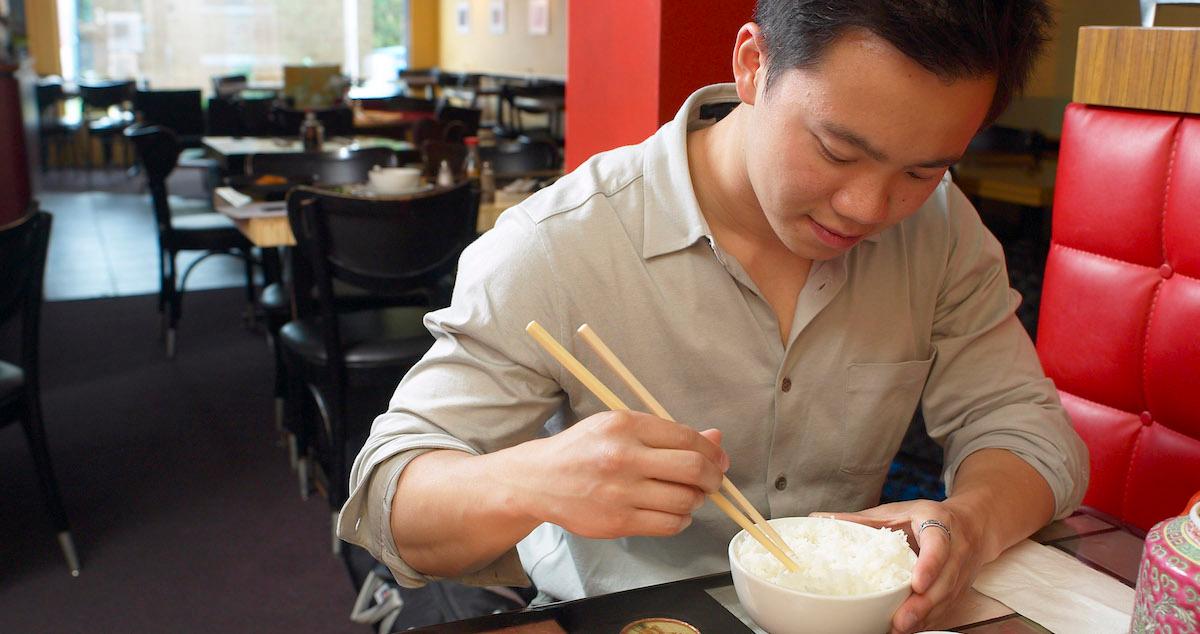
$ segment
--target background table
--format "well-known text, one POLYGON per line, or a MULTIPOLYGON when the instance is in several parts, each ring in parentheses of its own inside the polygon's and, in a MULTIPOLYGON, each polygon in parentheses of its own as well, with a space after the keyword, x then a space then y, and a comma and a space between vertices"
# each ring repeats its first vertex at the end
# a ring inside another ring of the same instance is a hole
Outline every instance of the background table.
MULTIPOLYGON (((412 630, 429 634, 500 632, 516 634, 521 626, 555 624, 569 633, 619 633, 624 625, 641 618, 662 617, 679 619, 692 624, 703 632, 738 633, 761 632, 744 615, 733 588, 730 574, 723 573, 574 601, 552 604, 523 611, 500 614, 412 630)), ((1144 536, 1098 513, 1081 512, 1047 527, 1033 536, 1034 541, 1060 549, 1087 565, 1133 588, 1135 584, 1144 536)), ((1048 634, 1048 630, 990 598, 971 589, 947 617, 948 622, 937 623, 926 629, 947 629, 970 634, 1048 634)))
MULTIPOLYGON (((214 206, 217 211, 232 219, 241 232, 257 247, 268 248, 294 246, 296 241, 288 223, 285 202, 257 202, 234 208, 218 196, 214 200, 214 206)), ((478 212, 477 232, 482 234, 493 227, 499 215, 508 208, 515 205, 517 201, 482 203, 478 212)))
MULTIPOLYGON (((207 136, 202 138, 202 143, 207 152, 215 158, 224 173, 240 173, 242 164, 247 156, 258 154, 302 153, 304 149, 300 137, 247 137, 207 136)), ((324 141, 322 152, 331 152, 346 149, 354 150, 376 147, 385 147, 396 151, 399 165, 421 162, 420 154, 411 142, 387 138, 370 136, 356 136, 352 137, 332 137, 324 141)))

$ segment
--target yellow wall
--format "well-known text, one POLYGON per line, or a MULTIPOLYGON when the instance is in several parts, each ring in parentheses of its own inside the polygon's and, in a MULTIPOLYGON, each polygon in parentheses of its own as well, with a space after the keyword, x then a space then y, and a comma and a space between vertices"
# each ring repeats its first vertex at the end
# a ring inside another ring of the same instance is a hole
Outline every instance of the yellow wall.
POLYGON ((30 53, 34 61, 35 71, 40 75, 56 75, 62 73, 59 58, 59 43, 56 8, 54 0, 27 0, 25 6, 30 53))
MULTIPOLYGON (((1053 136, 1060 134, 1063 109, 1071 99, 1074 80, 1075 57, 1079 28, 1083 26, 1122 25, 1133 26, 1140 25, 1139 3, 1134 0, 1051 0, 1057 21, 1053 40, 1049 42, 1045 54, 1035 68, 1033 76, 1024 96, 1016 99, 1007 113, 1000 118, 1000 123, 1021 127, 1038 129, 1053 136)), ((1165 5, 1158 8, 1156 26, 1200 26, 1200 6, 1165 5)))
POLYGON ((489 27, 489 9, 491 0, 466 0, 470 6, 470 33, 460 34, 456 27, 456 9, 460 0, 440 0, 439 22, 440 26, 440 67, 454 71, 488 72, 498 74, 533 75, 564 79, 566 75, 566 21, 567 0, 549 0, 550 17, 548 34, 544 36, 531 36, 528 31, 528 0, 506 0, 507 28, 503 35, 492 34, 489 27))
POLYGON ((409 0, 410 14, 409 53, 408 66, 414 69, 424 69, 439 66, 439 47, 440 33, 439 12, 440 0, 409 0))

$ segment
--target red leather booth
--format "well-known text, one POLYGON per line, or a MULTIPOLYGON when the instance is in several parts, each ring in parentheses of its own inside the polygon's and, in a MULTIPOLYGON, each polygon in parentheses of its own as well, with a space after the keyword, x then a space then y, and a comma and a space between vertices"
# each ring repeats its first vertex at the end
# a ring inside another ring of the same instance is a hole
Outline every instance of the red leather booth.
POLYGON ((1065 113, 1053 211, 1052 241, 1045 272, 1037 345, 1044 368, 1057 386, 1074 425, 1091 451, 1091 482, 1083 503, 1144 529, 1165 518, 1178 515, 1185 502, 1200 489, 1200 116, 1072 104, 1065 113))

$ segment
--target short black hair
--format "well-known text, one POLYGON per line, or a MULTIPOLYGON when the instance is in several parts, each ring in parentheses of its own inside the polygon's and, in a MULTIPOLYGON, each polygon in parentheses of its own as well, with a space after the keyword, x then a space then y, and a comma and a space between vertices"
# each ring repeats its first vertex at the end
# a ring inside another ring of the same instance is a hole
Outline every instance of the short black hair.
POLYGON ((849 29, 865 29, 884 39, 897 49, 945 81, 994 75, 997 81, 997 88, 985 122, 990 123, 1003 112, 1015 94, 1023 90, 1053 24, 1052 13, 1045 0, 758 0, 753 19, 759 26, 766 55, 768 89, 781 72, 790 68, 810 68, 817 64, 828 46, 849 29))

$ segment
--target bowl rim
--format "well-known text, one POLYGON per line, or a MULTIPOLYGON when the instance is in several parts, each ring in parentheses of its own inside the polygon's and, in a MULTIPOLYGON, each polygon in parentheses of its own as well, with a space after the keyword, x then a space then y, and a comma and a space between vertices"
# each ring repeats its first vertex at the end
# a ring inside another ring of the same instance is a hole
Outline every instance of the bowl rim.
MULTIPOLYGON (((739 559, 735 556, 734 545, 739 539, 751 538, 746 530, 742 529, 731 538, 727 550, 731 567, 737 567, 740 573, 784 591, 801 597, 845 602, 877 598, 892 594, 906 586, 911 590, 912 579, 913 575, 910 570, 908 580, 890 588, 869 593, 850 595, 832 595, 812 593, 788 587, 749 572, 741 564, 739 559)), ((778 520, 827 521, 842 523, 865 528, 873 528, 867 525, 835 518, 803 516, 791 516, 793 517, 774 518, 767 521, 772 523, 778 520)), ((909 550, 916 558, 917 554, 909 545, 909 550)))
POLYGON ((1192 506, 1190 513, 1190 519, 1194 526, 1200 531, 1200 502, 1199 502, 1192 506))

